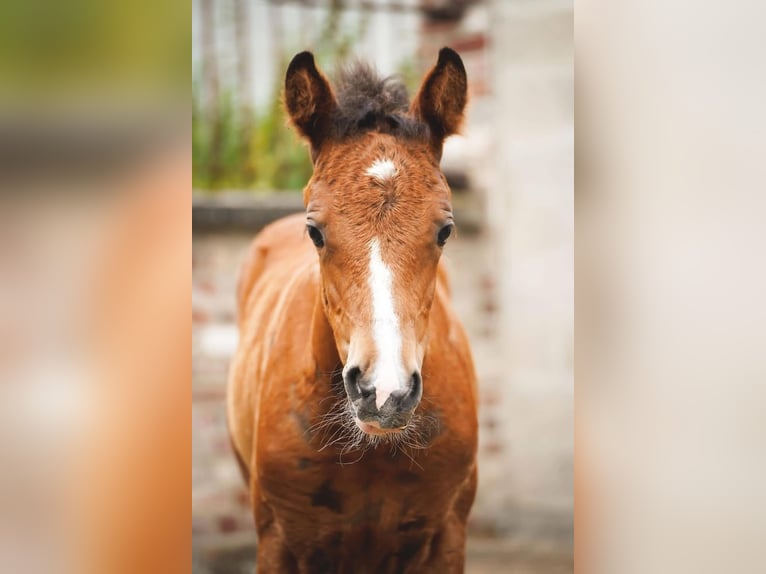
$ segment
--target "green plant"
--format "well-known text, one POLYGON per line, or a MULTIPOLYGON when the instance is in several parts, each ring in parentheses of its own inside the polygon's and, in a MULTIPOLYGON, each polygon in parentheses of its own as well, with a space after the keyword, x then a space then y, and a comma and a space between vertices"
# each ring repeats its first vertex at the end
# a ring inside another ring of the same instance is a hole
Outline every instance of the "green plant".
MULTIPOLYGON (((273 82, 274 90, 268 105, 254 113, 253 117, 243 118, 235 91, 226 90, 219 95, 215 109, 203 109, 200 70, 195 70, 192 88, 192 133, 193 187, 212 192, 223 189, 287 190, 301 189, 311 176, 312 167, 306 146, 288 126, 281 102, 282 72, 273 82)), ((341 30, 342 4, 339 0, 332 1, 313 50, 320 64, 325 67, 334 65, 348 57, 356 43, 366 34, 368 17, 364 16, 348 31, 341 30)), ((286 68, 289 59, 283 53, 280 71, 286 68)))

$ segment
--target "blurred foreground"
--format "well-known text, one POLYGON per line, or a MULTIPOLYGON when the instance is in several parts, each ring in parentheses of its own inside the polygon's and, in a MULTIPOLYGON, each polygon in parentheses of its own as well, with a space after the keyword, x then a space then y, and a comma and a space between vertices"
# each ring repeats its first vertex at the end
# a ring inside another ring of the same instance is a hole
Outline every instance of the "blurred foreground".
POLYGON ((26 195, 4 196, 0 219, 2 283, 0 337, 0 520, 0 569, 6 572, 98 572, 129 573, 153 571, 158 564, 172 571, 190 543, 188 491, 178 486, 188 482, 189 454, 189 421, 186 409, 178 409, 179 397, 188 396, 190 371, 188 286, 190 282, 189 209, 190 168, 185 133, 181 130, 164 145, 153 146, 152 157, 93 173, 84 171, 64 182, 54 168, 26 173, 14 185, 26 195))
MULTIPOLYGON (((607 574, 757 572, 762 570, 762 546, 766 537, 764 489, 764 304, 764 113, 762 3, 639 2, 577 3, 577 105, 577 186, 577 561, 581 571, 607 574)), ((113 574, 189 572, 191 568, 190 449, 190 160, 184 121, 160 147, 153 136, 119 170, 94 149, 76 155, 79 138, 37 137, 50 116, 65 117, 78 137, 104 101, 123 111, 142 106, 189 115, 173 94, 188 94, 188 5, 66 2, 48 6, 10 1, 2 3, 2 115, 22 127, 11 131, 2 123, 0 233, 0 564, 2 572, 113 574), (106 22, 88 15, 95 7, 112 18, 106 22), (103 48, 106 43, 128 49, 122 55, 103 48), (51 160, 64 156, 63 170, 53 169, 51 160), (19 145, 18 134, 35 145, 19 145)), ((507 2, 524 20, 562 2, 507 2)), ((501 549, 487 571, 525 571, 501 549)), ((524 87, 535 83, 528 66, 511 75, 524 87)), ((105 134, 104 145, 124 141, 125 130, 105 134)), ((505 190, 519 185, 518 176, 496 181, 505 190)), ((531 560, 527 569, 538 573, 548 567, 531 560)), ((472 538, 472 556, 480 552, 479 538, 472 538)), ((529 211, 504 230, 529 220, 529 211)), ((242 564, 253 558, 244 546, 242 564)), ((535 49, 515 51, 536 58, 535 49)))

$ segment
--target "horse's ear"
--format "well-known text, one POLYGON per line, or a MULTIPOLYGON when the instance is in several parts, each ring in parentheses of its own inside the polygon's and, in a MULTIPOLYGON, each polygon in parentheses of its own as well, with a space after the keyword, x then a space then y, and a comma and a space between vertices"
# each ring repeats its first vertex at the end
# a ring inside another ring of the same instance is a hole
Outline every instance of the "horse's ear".
POLYGON ((313 55, 309 52, 301 52, 294 57, 290 63, 287 70, 285 80, 284 102, 291 122, 302 136, 310 141, 312 148, 312 154, 316 152, 329 131, 331 117, 337 105, 334 95, 328 81, 316 67, 313 55))
POLYGON ((440 150, 444 139, 458 131, 463 119, 463 113, 467 100, 467 80, 464 65, 459 55, 452 49, 445 47, 440 50, 437 63, 426 76, 418 93, 412 104, 411 112, 414 116, 423 121, 430 127, 435 146, 440 150))

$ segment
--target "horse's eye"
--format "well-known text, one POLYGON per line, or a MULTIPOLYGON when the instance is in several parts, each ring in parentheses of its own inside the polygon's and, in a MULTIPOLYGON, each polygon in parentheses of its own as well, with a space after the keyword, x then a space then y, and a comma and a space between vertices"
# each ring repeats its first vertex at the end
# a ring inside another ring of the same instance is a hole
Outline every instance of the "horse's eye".
POLYGON ((320 230, 315 226, 311 224, 307 224, 307 230, 310 237, 312 241, 317 248, 320 248, 324 246, 324 239, 320 230))
POLYGON ((437 239, 437 243, 440 247, 444 245, 451 234, 453 226, 453 223, 448 223, 441 228, 438 234, 437 239))

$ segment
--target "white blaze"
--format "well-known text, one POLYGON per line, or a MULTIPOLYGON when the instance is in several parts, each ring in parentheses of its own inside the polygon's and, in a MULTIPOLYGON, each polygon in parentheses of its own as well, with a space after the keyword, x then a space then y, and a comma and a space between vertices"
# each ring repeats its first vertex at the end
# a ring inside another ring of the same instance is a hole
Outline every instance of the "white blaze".
POLYGON ((370 245, 370 257, 368 282, 372 293, 373 319, 373 338, 375 342, 377 353, 374 369, 371 378, 376 390, 376 404, 379 409, 392 392, 401 389, 400 381, 406 380, 401 357, 402 341, 398 318, 396 314, 393 295, 391 271, 382 260, 378 239, 373 239, 370 245))
POLYGON ((393 161, 389 159, 378 159, 366 170, 365 174, 372 177, 381 182, 384 182, 393 178, 397 173, 396 167, 393 161))

